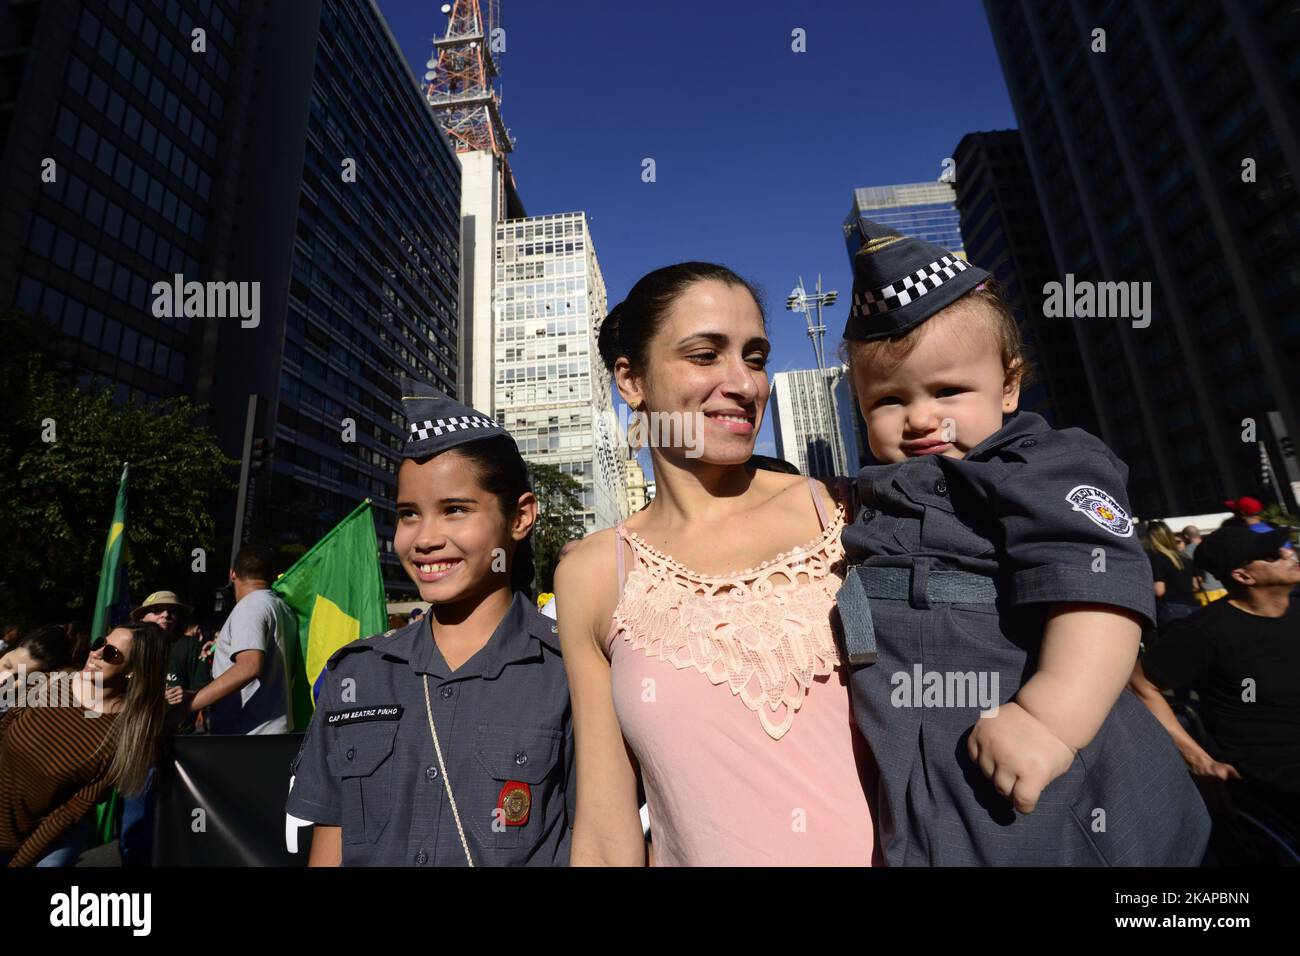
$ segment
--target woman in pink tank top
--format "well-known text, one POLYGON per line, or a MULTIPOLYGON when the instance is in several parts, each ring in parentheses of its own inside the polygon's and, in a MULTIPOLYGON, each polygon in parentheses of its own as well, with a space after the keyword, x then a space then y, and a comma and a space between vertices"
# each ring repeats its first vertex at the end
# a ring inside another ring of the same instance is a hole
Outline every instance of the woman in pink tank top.
POLYGON ((556 571, 556 607, 574 708, 578 789, 572 863, 635 866, 647 862, 638 810, 638 776, 648 804, 655 865, 869 865, 878 861, 870 799, 875 789, 870 752, 856 729, 832 620, 842 569, 847 483, 836 482, 833 498, 820 482, 748 467, 769 394, 764 316, 752 287, 728 269, 705 263, 684 263, 647 274, 601 325, 599 349, 620 391, 647 430, 658 490, 654 502, 623 525, 588 536, 556 571))

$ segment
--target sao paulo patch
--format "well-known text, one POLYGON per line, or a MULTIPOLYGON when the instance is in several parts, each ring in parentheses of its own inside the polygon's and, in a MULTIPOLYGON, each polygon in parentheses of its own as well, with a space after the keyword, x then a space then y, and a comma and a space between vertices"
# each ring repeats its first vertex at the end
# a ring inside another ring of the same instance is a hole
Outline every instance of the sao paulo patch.
POLYGON ((1080 485, 1075 487, 1067 494, 1066 499, 1071 505, 1073 510, 1081 512, 1096 524, 1118 537, 1130 537, 1133 533, 1133 524, 1131 518, 1120 504, 1110 495, 1097 487, 1089 485, 1080 485))

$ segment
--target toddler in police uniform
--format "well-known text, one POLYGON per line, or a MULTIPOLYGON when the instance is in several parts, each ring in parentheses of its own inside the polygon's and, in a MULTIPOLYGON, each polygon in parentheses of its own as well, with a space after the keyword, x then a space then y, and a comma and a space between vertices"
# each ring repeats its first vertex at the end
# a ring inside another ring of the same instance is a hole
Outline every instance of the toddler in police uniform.
POLYGON ((525 465, 513 440, 495 421, 411 379, 402 380, 408 434, 398 480, 394 549, 431 611, 405 627, 346 645, 328 660, 310 728, 296 760, 287 813, 315 823, 311 864, 412 866, 567 865, 574 801, 573 741, 568 687, 555 623, 539 613, 528 592, 533 572, 530 535, 538 512, 525 465))
POLYGON ((853 379, 876 464, 861 470, 856 486, 861 511, 843 534, 848 567, 837 607, 850 666, 855 718, 880 768, 878 814, 881 844, 888 865, 1197 865, 1208 841, 1209 820, 1198 793, 1169 737, 1127 687, 1143 629, 1154 619, 1152 575, 1128 514, 1125 465, 1100 440, 1077 428, 1054 430, 1040 416, 1016 409, 1025 368, 1014 319, 989 285, 990 275, 940 248, 863 219, 846 340, 853 379))

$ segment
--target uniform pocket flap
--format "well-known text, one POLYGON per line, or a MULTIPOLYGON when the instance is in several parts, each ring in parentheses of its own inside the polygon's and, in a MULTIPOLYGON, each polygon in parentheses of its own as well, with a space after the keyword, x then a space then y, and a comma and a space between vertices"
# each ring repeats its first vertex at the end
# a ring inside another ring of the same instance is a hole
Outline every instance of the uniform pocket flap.
POLYGON ((481 766, 492 778, 503 781, 514 780, 532 784, 540 783, 552 772, 558 759, 562 735, 557 731, 490 726, 480 726, 476 741, 476 756, 481 766))
POLYGON ((335 734, 327 759, 331 771, 337 776, 344 778, 369 776, 392 754, 399 724, 395 722, 367 723, 337 727, 329 731, 335 734))

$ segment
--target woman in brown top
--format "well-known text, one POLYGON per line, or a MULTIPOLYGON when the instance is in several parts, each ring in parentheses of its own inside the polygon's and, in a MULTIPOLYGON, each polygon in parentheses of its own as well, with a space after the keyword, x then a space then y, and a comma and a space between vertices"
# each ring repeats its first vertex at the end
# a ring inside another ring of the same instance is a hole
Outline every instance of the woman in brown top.
POLYGON ((27 688, 27 699, 0 718, 0 862, 15 867, 30 866, 43 859, 66 832, 80 821, 115 784, 124 794, 140 793, 161 746, 166 707, 164 696, 169 650, 165 635, 155 623, 131 623, 115 629, 91 653, 81 673, 58 675, 27 688))

